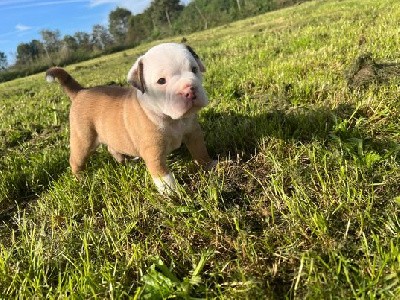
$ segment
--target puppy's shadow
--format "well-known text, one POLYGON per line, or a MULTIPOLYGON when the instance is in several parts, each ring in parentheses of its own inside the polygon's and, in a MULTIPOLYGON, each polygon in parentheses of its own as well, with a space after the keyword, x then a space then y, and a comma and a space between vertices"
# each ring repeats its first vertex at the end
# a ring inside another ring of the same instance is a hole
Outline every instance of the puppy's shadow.
MULTIPOLYGON (((230 111, 224 112, 218 112, 212 108, 205 111, 201 116, 202 126, 206 134, 206 142, 211 153, 214 157, 219 155, 222 160, 228 158, 235 159, 238 155, 244 163, 253 157, 255 152, 262 150, 261 143, 266 142, 273 137, 289 143, 300 142, 304 144, 316 142, 329 148, 331 142, 337 139, 350 143, 354 140, 363 140, 363 146, 378 153, 382 153, 393 146, 396 142, 389 140, 378 140, 371 138, 364 128, 355 125, 355 121, 349 123, 349 119, 356 120, 360 118, 368 118, 368 112, 356 108, 352 105, 343 104, 334 109, 326 107, 312 108, 295 108, 267 111, 262 112, 254 116, 250 116, 230 111)), ((249 185, 240 181, 249 180, 239 166, 237 172, 234 176, 243 178, 231 178, 232 184, 225 190, 221 192, 224 199, 224 209, 234 206, 244 206, 250 201, 246 195, 253 192, 247 190, 249 185)), ((358 155, 358 149, 354 146, 354 155, 358 155)))
POLYGON ((6 167, 3 174, 8 180, 3 184, 3 195, 6 195, 6 198, 0 198, 0 228, 3 223, 8 225, 18 209, 25 209, 31 203, 40 197, 41 194, 47 190, 53 181, 57 181, 60 176, 68 169, 68 156, 66 152, 62 151, 54 151, 52 159, 45 160, 38 168, 32 161, 28 159, 26 165, 17 165, 15 169, 11 168, 9 171, 6 167))
POLYGON ((275 110, 262 112, 254 116, 250 116, 230 111, 224 112, 217 112, 211 108, 202 114, 202 126, 206 134, 207 143, 212 153, 224 156, 230 155, 231 156, 242 155, 243 159, 250 158, 259 145, 263 138, 276 138, 288 141, 300 141, 306 143, 314 140, 325 141, 332 132, 337 120, 351 115, 354 111, 354 107, 347 105, 343 105, 334 110, 326 108, 318 108, 314 109, 302 108, 286 110, 275 110))

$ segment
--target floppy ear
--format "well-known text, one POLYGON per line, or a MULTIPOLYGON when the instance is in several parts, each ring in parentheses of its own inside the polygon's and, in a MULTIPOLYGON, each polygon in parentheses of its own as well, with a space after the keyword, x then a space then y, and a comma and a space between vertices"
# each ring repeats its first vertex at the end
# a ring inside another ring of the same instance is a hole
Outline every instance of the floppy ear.
POLYGON ((199 68, 202 73, 206 71, 206 69, 204 65, 197 54, 193 49, 193 48, 187 45, 185 45, 187 49, 195 59, 199 67, 199 68))
POLYGON ((144 65, 143 67, 142 57, 139 57, 132 67, 128 73, 127 79, 130 84, 134 87, 138 89, 143 93, 145 93, 146 89, 143 73, 144 65))

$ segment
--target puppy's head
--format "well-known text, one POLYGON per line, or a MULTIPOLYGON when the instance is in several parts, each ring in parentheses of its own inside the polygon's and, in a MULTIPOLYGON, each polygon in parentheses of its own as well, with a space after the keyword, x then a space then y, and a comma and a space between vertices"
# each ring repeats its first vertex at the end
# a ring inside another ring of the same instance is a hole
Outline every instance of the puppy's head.
POLYGON ((137 60, 128 73, 128 81, 145 95, 149 105, 153 109, 158 113, 166 115, 174 119, 179 119, 194 113, 204 106, 208 103, 208 99, 202 85, 202 72, 205 72, 205 68, 197 55, 191 47, 180 44, 170 43, 165 43, 152 48, 137 60))

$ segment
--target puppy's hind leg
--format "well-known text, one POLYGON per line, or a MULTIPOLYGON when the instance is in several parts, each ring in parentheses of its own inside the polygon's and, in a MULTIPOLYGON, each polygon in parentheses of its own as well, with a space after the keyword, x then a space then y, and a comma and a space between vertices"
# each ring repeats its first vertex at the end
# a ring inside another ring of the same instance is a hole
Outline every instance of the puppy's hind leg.
POLYGON ((118 152, 109 146, 108 145, 108 150, 110 154, 114 157, 116 161, 120 163, 124 163, 126 160, 126 156, 123 154, 118 152))
POLYGON ((70 165, 72 172, 75 176, 80 177, 79 174, 84 168, 87 159, 93 150, 98 146, 98 142, 96 140, 95 134, 87 131, 87 134, 77 134, 71 127, 70 142, 70 165))
POLYGON ((108 150, 111 155, 113 156, 116 161, 120 163, 135 162, 139 160, 141 158, 139 157, 138 157, 126 155, 114 150, 114 149, 109 146, 108 145, 108 150))

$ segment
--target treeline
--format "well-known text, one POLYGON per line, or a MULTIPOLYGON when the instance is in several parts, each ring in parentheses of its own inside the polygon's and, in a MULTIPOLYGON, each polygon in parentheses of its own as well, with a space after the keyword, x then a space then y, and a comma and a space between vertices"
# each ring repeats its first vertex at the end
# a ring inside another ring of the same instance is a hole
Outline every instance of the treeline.
POLYGON ((7 56, 0 51, 0 82, 24 76, 42 71, 52 65, 66 65, 110 53, 133 47, 141 43, 156 39, 179 34, 186 34, 224 24, 240 19, 299 3, 308 0, 194 0, 185 6, 181 4, 179 0, 153 0, 148 8, 142 13, 134 15, 128 10, 119 7, 109 13, 108 26, 94 25, 91 32, 76 32, 75 34, 62 36, 59 30, 41 30, 41 39, 19 44, 16 50, 16 61, 14 65, 7 67, 7 56))

